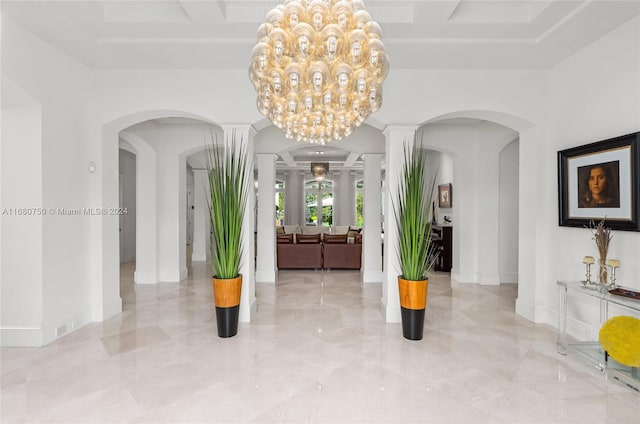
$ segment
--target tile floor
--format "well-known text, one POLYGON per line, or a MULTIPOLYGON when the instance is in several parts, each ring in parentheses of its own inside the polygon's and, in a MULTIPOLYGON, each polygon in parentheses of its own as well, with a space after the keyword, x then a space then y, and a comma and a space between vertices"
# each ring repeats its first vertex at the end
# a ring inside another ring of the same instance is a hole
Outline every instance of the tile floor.
POLYGON ((89 325, 41 349, 2 349, 1 423, 117 423, 208 422, 379 423, 640 423, 640 394, 605 376, 576 357, 557 355, 555 348, 556 331, 547 326, 533 324, 513 313, 517 289, 516 285, 488 286, 452 284, 447 274, 434 274, 430 283, 424 340, 416 342, 403 339, 400 325, 383 323, 379 309, 381 284, 360 285, 358 271, 280 271, 276 285, 257 284, 257 312, 252 324, 240 324, 238 336, 228 339, 217 338, 208 268, 195 263, 186 282, 137 287, 131 282, 132 265, 124 266, 122 279, 123 313, 105 322, 89 325))

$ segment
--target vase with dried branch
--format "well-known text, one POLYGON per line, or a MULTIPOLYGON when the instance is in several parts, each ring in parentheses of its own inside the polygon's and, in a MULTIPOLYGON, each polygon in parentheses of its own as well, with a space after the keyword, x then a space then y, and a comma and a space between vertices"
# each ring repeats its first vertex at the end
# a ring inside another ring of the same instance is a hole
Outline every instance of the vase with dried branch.
POLYGON ((590 221, 589 228, 592 231, 593 237, 597 247, 599 255, 599 259, 598 266, 599 264, 598 283, 605 286, 607 285, 607 268, 606 261, 610 242, 613 236, 611 232, 611 228, 606 226, 605 223, 606 217, 596 224, 593 220, 590 221))

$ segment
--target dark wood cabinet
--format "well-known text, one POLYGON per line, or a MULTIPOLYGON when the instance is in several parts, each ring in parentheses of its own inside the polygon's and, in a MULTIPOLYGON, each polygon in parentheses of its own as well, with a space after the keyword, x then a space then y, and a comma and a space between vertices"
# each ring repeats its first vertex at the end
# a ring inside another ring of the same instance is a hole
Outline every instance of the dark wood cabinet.
POLYGON ((452 226, 446 226, 432 225, 432 241, 434 248, 439 253, 434 267, 435 271, 439 271, 450 272, 452 267, 452 226))

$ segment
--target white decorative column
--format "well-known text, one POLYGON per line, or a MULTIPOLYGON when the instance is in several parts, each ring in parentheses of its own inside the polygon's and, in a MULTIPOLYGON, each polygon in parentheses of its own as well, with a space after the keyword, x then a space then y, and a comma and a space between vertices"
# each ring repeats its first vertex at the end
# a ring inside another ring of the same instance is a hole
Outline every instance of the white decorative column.
MULTIPOLYGON (((398 184, 401 176, 404 159, 404 148, 405 142, 410 149, 414 143, 414 134, 417 127, 413 125, 389 125, 384 129, 385 141, 386 179, 384 222, 384 272, 382 306, 382 312, 386 322, 401 322, 401 316, 397 281, 397 277, 401 273, 399 260, 397 254, 398 233, 393 208, 397 196, 398 184)), ((367 181, 365 177, 365 191, 367 188, 367 181)))
POLYGON ((483 193, 477 200, 477 213, 476 217, 477 239, 476 249, 477 255, 477 283, 499 285, 500 281, 499 264, 499 252, 498 248, 490 249, 483 248, 483 246, 498 246, 499 240, 499 195, 500 179, 499 172, 500 168, 499 157, 500 151, 504 146, 500 139, 490 139, 481 144, 483 148, 482 155, 483 160, 477 161, 478 177, 474 183, 476 193, 483 193))
POLYGON ((541 282, 552 281, 547 274, 548 263, 545 259, 546 252, 543 246, 549 246, 555 242, 549 236, 540 213, 541 208, 540 199, 544 199, 544 184, 540 184, 539 179, 541 165, 544 161, 547 146, 541 141, 547 138, 545 128, 537 126, 520 132, 519 159, 519 219, 518 262, 518 296, 516 300, 516 313, 534 322, 543 322, 541 310, 537 309, 536 305, 540 305, 544 300, 539 298, 544 295, 542 290, 536 291, 536 285, 541 286, 541 282))
POLYGON ((382 233, 381 212, 381 184, 382 154, 362 154, 364 162, 364 186, 363 229, 363 268, 362 277, 363 283, 378 282, 383 282, 382 264, 381 237, 382 233))
POLYGON ((248 195, 246 208, 243 221, 242 245, 244 246, 244 253, 240 267, 240 272, 243 276, 243 280, 240 305, 239 318, 239 322, 250 322, 251 316, 254 311, 256 303, 255 288, 255 263, 254 259, 255 255, 254 238, 254 216, 255 194, 253 180, 254 138, 255 134, 255 130, 251 125, 245 124, 223 124, 224 138, 223 142, 226 149, 230 148, 232 138, 232 134, 235 130, 236 148, 244 147, 248 157, 247 172, 248 195))
MULTIPOLYGON (((92 229, 98 236, 97 240, 101 240, 101 249, 97 249, 95 260, 99 268, 92 291, 92 321, 102 321, 122 312, 122 300, 120 296, 119 257, 119 224, 117 216, 104 215, 92 223, 92 229)), ((119 130, 109 125, 105 125, 102 129, 101 135, 100 160, 97 164, 97 174, 99 180, 95 185, 98 189, 99 195, 96 200, 101 208, 109 208, 119 204, 118 166, 118 147, 119 141, 118 134, 119 130)))
POLYGON ((156 284, 158 280, 158 252, 159 248, 157 218, 157 198, 158 194, 157 183, 158 173, 156 165, 156 153, 149 143, 137 135, 122 130, 120 137, 134 147, 136 151, 136 254, 134 277, 135 284, 156 284))
POLYGON ((194 169, 194 230, 192 250, 192 261, 206 261, 209 250, 208 248, 210 235, 210 218, 207 199, 210 197, 210 192, 208 174, 207 170, 194 169))
POLYGON ((275 259, 275 197, 276 193, 275 188, 275 179, 276 175, 275 166, 277 155, 273 154, 256 154, 258 174, 258 218, 257 247, 256 282, 264 282, 275 283, 276 274, 275 259))
POLYGON ((157 223, 158 261, 159 281, 168 282, 178 282, 187 276, 186 263, 186 161, 184 155, 178 155, 167 149, 158 153, 157 160, 157 185, 158 189, 157 206, 157 223))
POLYGON ((339 225, 345 225, 341 223, 341 218, 342 212, 345 206, 340 195, 343 188, 340 179, 341 171, 331 171, 332 177, 332 226, 339 225))
POLYGON ((179 225, 178 232, 178 257, 179 281, 188 278, 188 273, 186 256, 187 246, 187 167, 186 156, 181 153, 178 157, 178 221, 179 225))
POLYGON ((335 172, 335 180, 338 184, 334 188, 334 225, 346 226, 355 224, 354 218, 355 210, 355 184, 352 179, 349 172, 335 172), (336 212, 335 205, 338 204, 338 209, 336 212))
POLYGON ((306 209, 305 186, 305 181, 309 173, 300 170, 298 179, 299 183, 297 194, 298 220, 298 226, 303 227, 306 223, 306 209))
POLYGON ((292 172, 288 177, 285 186, 285 225, 301 225, 301 209, 302 201, 300 196, 303 190, 301 172, 292 172))

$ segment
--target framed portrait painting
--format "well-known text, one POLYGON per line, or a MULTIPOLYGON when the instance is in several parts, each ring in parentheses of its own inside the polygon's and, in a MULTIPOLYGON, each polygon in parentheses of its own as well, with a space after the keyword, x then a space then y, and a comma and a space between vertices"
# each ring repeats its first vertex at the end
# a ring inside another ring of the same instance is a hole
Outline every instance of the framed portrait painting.
POLYGON ((452 197, 451 199, 452 191, 452 186, 449 182, 448 184, 444 184, 438 185, 438 196, 439 202, 438 204, 440 208, 452 208, 452 197))
POLYGON ((564 150, 558 152, 559 226, 587 227, 591 220, 599 220, 606 218, 607 227, 618 230, 640 231, 640 150, 640 132, 626 135, 564 150))

